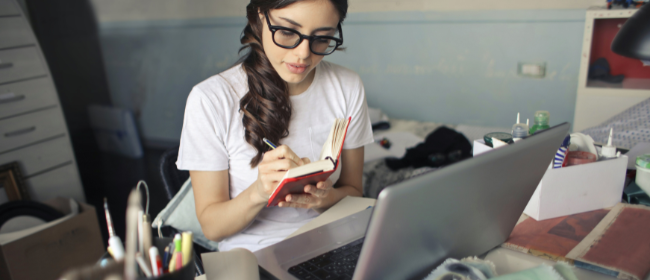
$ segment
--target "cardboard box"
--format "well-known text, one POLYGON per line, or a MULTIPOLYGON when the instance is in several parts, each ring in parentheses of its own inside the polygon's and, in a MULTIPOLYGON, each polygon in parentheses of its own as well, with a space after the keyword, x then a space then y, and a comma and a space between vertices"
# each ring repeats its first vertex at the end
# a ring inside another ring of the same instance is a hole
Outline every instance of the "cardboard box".
MULTIPOLYGON (((65 271, 71 268, 96 263, 104 252, 104 248, 95 209, 92 205, 79 203, 80 212, 76 215, 65 217, 40 226, 13 233, 4 234, 0 241, 0 279, 18 279, 22 280, 35 279, 56 279, 65 271)), ((49 205, 65 214, 71 214, 70 199, 57 198, 43 203, 49 205)))
MULTIPOLYGON (((556 169, 548 169, 523 212, 538 221, 563 216, 605 208, 612 207, 622 200, 628 157, 624 155, 619 158, 592 163, 572 166, 556 169)), ((474 140, 474 147, 473 152, 474 156, 493 150, 481 140, 474 140)))

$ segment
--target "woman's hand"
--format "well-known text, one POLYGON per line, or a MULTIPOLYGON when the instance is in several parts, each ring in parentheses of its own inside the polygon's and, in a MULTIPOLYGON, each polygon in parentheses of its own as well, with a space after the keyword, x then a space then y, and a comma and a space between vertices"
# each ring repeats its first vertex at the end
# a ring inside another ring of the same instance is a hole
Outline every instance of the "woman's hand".
POLYGON ((326 179, 328 180, 319 182, 315 185, 307 185, 303 188, 306 194, 288 194, 285 198, 286 201, 280 202, 278 206, 283 207, 306 208, 316 210, 328 208, 330 202, 326 199, 333 189, 333 185, 331 179, 326 179))
POLYGON ((263 201, 267 201, 284 176, 286 171, 294 167, 300 166, 310 162, 309 158, 299 158, 287 145, 282 145, 274 149, 269 151, 264 154, 262 161, 258 166, 258 178, 255 184, 256 192, 263 201))

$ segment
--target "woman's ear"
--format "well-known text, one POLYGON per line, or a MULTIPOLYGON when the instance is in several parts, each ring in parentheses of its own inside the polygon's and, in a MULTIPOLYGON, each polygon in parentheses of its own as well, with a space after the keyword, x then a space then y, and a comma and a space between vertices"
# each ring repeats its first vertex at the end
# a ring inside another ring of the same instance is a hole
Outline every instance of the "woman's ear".
POLYGON ((260 8, 258 8, 258 14, 260 21, 263 21, 264 17, 264 12, 263 14, 260 8))

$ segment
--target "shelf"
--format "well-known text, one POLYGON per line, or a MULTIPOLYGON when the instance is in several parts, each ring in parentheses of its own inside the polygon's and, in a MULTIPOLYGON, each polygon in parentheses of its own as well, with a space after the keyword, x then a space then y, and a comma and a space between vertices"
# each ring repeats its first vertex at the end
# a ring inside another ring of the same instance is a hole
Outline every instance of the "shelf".
POLYGON ((587 88, 599 88, 622 89, 631 89, 650 90, 650 79, 636 78, 625 78, 622 83, 610 83, 598 80, 587 80, 587 88))
POLYGON ((586 16, 587 18, 596 19, 619 18, 628 18, 638 11, 638 9, 600 9, 598 10, 588 10, 586 16))

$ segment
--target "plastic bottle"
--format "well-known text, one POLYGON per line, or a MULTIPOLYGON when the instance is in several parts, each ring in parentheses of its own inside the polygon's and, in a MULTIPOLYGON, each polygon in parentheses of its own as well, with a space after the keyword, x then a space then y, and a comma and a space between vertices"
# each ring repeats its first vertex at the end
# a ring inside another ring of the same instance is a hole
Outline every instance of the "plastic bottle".
POLYGON ((607 145, 602 146, 602 148, 601 153, 603 158, 615 158, 616 156, 616 147, 612 145, 612 142, 613 128, 610 128, 610 132, 608 140, 607 145))
POLYGON ((536 111, 534 117, 534 123, 532 127, 530 128, 529 133, 531 135, 538 131, 550 128, 549 123, 549 112, 547 111, 536 111))
POLYGON ((515 142, 528 136, 529 128, 527 124, 520 123, 520 113, 518 113, 517 116, 517 120, 515 124, 513 125, 512 129, 512 133, 513 141, 516 141, 515 142))

